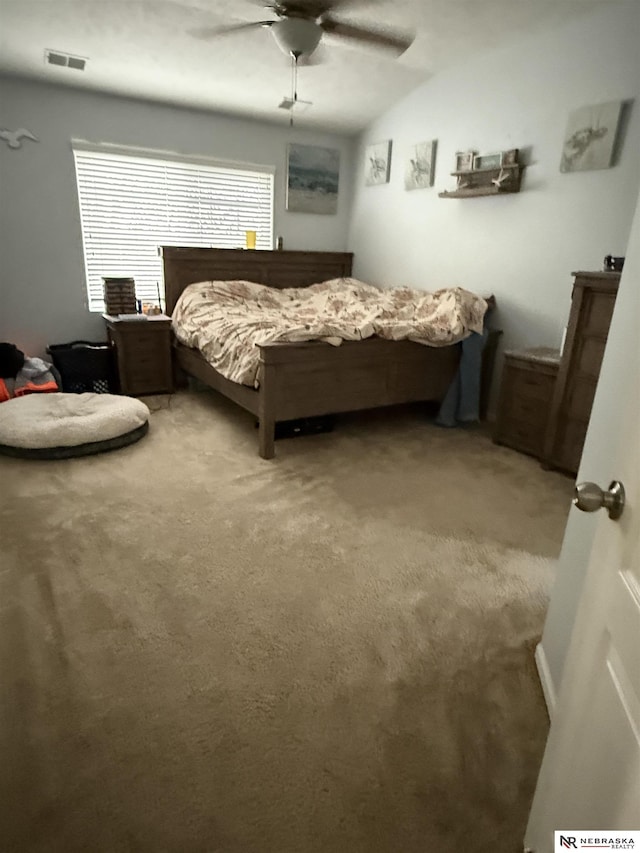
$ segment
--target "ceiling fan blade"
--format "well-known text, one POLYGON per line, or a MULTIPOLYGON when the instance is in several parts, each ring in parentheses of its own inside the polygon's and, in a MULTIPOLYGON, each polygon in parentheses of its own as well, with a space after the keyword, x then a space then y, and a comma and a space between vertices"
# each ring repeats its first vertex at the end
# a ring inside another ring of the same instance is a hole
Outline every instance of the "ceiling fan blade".
POLYGON ((330 0, 282 0, 282 2, 276 2, 264 5, 264 8, 272 11, 279 17, 301 17, 314 19, 334 8, 334 3, 330 0))
POLYGON ((320 20, 320 25, 327 34, 350 39, 391 50, 400 55, 413 43, 414 37, 407 34, 385 32, 371 29, 367 29, 338 21, 329 16, 325 16, 320 20))
POLYGON ((292 16, 305 16, 313 18, 317 18, 330 12, 346 8, 365 4, 369 7, 375 3, 379 2, 379 0, 275 0, 270 4, 261 3, 266 8, 272 9, 277 15, 292 16))
POLYGON ((216 27, 201 28, 189 30, 189 34, 201 39, 211 39, 219 36, 223 36, 261 27, 270 27, 276 22, 271 20, 269 21, 258 21, 240 24, 231 25, 216 27))

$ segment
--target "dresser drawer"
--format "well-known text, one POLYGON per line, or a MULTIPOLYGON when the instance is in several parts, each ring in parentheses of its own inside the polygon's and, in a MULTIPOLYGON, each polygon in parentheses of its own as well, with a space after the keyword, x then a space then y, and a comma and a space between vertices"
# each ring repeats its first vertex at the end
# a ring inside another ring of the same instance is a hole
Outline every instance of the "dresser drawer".
POLYGON ((524 368, 516 363, 505 368, 508 372, 507 382, 511 384, 511 393, 519 399, 545 403, 549 401, 552 395, 555 379, 555 375, 524 368))
POLYGON ((616 299, 616 292, 610 293, 593 292, 586 289, 582 303, 579 324, 585 335, 599 337, 606 342, 616 299))
POLYGON ((151 394, 169 393, 171 390, 170 382, 157 374, 148 374, 139 376, 127 377, 122 388, 122 393, 132 396, 151 394))
POLYGON ((547 416, 547 405, 551 398, 550 395, 544 400, 532 398, 516 392, 512 398, 508 406, 507 413, 507 417, 513 420, 534 425, 541 428, 544 432, 547 416))
POLYGON ((574 473, 578 471, 587 431, 588 422, 565 418, 561 421, 556 437, 555 452, 549 461, 554 466, 562 470, 574 473))
POLYGON ((517 419, 513 417, 508 417, 502 420, 500 429, 495 432, 494 441, 536 456, 540 456, 543 449, 546 424, 546 420, 542 419, 537 422, 517 419))
POLYGON ((572 386, 567 389, 560 413, 561 417, 565 415, 573 419, 588 423, 591 412, 597 384, 597 380, 586 377, 580 375, 576 375, 572 386))
POLYGON ((133 371, 142 370, 159 366, 165 369, 170 362, 170 351, 164 350, 152 351, 146 350, 140 350, 132 354, 125 351, 124 357, 129 371, 133 371))
POLYGON ((122 348, 123 353, 128 357, 135 358, 139 358, 147 356, 156 357, 166 351, 170 344, 170 339, 168 333, 166 335, 160 334, 145 335, 138 337, 123 335, 117 342, 117 346, 122 348))

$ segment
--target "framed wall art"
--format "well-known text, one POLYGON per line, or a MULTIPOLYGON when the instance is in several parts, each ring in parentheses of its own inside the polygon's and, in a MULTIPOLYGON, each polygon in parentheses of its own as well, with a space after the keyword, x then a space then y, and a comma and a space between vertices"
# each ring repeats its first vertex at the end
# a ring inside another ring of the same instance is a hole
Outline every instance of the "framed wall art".
POLYGON ((392 143, 390 139, 385 141, 368 145, 365 151, 365 185, 375 185, 388 183, 390 178, 391 153, 392 143))
POLYGON ((405 172, 405 189, 409 190, 432 187, 433 183, 435 164, 436 144, 436 140, 431 140, 426 142, 418 143, 412 147, 407 162, 405 172))
POLYGON ((288 147, 287 168, 287 187, 286 206, 288 211, 321 214, 333 214, 337 212, 340 152, 336 149, 291 143, 288 147))
POLYGON ((579 108, 571 112, 569 116, 563 144, 560 168, 560 172, 570 172, 603 169, 609 168, 612 164, 613 151, 622 109, 622 101, 614 101, 579 108))

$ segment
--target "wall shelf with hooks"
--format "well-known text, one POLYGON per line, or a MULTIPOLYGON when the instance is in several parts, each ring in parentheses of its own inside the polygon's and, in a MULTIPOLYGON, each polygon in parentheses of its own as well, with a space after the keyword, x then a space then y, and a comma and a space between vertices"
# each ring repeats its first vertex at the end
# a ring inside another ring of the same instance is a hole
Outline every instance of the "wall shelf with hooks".
POLYGON ((470 169, 460 169, 450 173, 457 178, 456 189, 439 192, 439 198, 463 198, 500 195, 519 192, 521 184, 521 178, 524 167, 517 162, 518 150, 513 149, 496 155, 485 155, 484 159, 495 158, 502 161, 500 165, 470 169))

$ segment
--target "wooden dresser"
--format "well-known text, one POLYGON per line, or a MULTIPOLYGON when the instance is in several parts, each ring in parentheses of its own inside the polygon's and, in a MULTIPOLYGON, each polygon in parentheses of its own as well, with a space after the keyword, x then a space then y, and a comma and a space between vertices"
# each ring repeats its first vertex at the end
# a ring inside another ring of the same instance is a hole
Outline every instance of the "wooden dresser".
POLYGON ((544 445, 543 462, 548 466, 574 474, 578 470, 614 306, 620 277, 620 272, 581 272, 573 272, 574 279, 572 303, 566 337, 551 404, 544 445))
POLYGON ((548 416, 560 360, 559 350, 540 347, 530 349, 506 351, 497 416, 493 437, 495 443, 502 444, 537 457, 542 458, 548 416))

